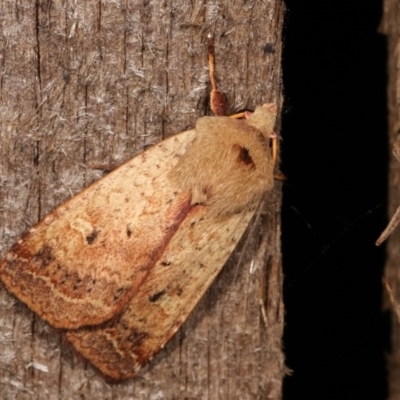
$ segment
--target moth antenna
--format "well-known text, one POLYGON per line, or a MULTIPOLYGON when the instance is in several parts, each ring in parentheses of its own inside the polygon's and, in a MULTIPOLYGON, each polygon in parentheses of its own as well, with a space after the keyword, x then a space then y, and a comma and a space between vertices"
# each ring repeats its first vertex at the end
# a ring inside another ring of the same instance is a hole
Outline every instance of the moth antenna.
POLYGON ((209 34, 207 39, 208 43, 208 53, 209 73, 211 85, 210 104, 211 109, 213 113, 217 116, 226 116, 226 103, 223 95, 218 88, 215 71, 215 59, 214 40, 213 35, 209 34))
POLYGON ((233 119, 238 119, 245 118, 246 112, 241 112, 239 113, 228 116, 233 119))
POLYGON ((273 137, 272 138, 272 164, 275 169, 276 162, 277 160, 278 148, 278 143, 276 135, 273 137))

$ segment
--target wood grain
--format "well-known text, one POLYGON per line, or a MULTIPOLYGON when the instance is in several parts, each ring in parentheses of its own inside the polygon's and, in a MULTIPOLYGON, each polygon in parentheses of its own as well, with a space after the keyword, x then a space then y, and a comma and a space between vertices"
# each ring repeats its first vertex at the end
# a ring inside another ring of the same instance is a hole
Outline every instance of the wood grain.
MULTIPOLYGON (((31 3, 2 2, 0 6, 3 30, 0 147, 0 247, 3 255, 20 235, 58 205, 97 179, 100 173, 91 169, 92 165, 122 163, 163 138, 192 127, 198 118, 208 113, 208 79, 206 49, 206 36, 210 30, 215 36, 218 82, 228 99, 229 113, 268 102, 281 103, 281 33, 284 7, 282 1, 217 1, 212 3, 175 1, 126 1, 104 2, 89 0, 84 2, 60 1, 31 3), (274 43, 275 53, 267 53, 262 50, 267 43, 274 43)), ((5 290, 1 289, 0 364, 0 389, 4 398, 27 399, 64 399, 154 398, 177 399, 280 398, 282 378, 285 372, 281 343, 283 324, 279 238, 280 234, 280 192, 278 184, 236 252, 186 323, 159 356, 157 362, 144 369, 137 378, 123 384, 109 385, 62 342, 59 334, 37 318, 5 290)))

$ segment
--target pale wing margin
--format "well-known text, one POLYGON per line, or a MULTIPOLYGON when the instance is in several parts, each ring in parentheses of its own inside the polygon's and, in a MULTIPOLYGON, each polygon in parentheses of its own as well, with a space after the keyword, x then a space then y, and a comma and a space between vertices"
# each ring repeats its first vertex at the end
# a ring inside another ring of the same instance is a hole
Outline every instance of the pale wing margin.
POLYGON ((132 377, 161 349, 182 324, 203 295, 223 266, 240 239, 253 215, 255 210, 246 211, 221 218, 216 218, 202 205, 193 208, 169 243, 162 256, 126 308, 117 319, 111 321, 103 326, 67 332, 67 338, 79 352, 104 374, 114 380, 120 380, 132 377))
POLYGON ((121 166, 53 211, 23 236, 2 259, 0 270, 0 277, 7 288, 41 317, 55 327, 68 329, 102 323, 118 313, 145 279, 190 208, 190 193, 175 193, 166 176, 192 142, 196 133, 194 129, 177 135, 157 144, 121 166))

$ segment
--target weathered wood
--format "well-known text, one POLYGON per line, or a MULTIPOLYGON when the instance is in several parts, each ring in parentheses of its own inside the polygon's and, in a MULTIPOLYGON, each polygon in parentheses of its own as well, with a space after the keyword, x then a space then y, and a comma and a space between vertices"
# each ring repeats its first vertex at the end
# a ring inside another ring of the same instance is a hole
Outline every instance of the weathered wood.
MULTIPOLYGON (((388 80, 389 142, 390 150, 398 138, 398 134, 400 121, 400 90, 399 71, 398 67, 400 60, 399 48, 400 16, 399 8, 400 4, 399 0, 384 0, 384 12, 381 29, 387 35, 388 49, 388 80)), ((391 353, 388 357, 389 391, 389 399, 398 399, 400 396, 400 324, 392 307, 389 303, 387 295, 385 296, 386 302, 386 308, 392 310, 392 324, 391 353)), ((394 294, 396 300, 400 301, 400 277, 399 273, 400 263, 400 230, 397 228, 389 237, 387 241, 387 257, 385 271, 385 277, 394 294)), ((389 206, 388 215, 391 217, 400 203, 400 163, 391 154, 389 166, 389 206)))
MULTIPOLYGON (((161 139, 192 127, 198 117, 208 113, 207 97, 209 88, 206 52, 206 36, 210 31, 215 35, 218 78, 221 88, 227 95, 230 112, 272 101, 281 104, 280 68, 281 38, 284 6, 282 0, 260 1, 221 0, 208 3, 197 1, 77 1, 31 2, 3 1, 0 5, 2 32, 2 56, 0 134, 0 253, 4 253, 22 233, 56 206, 98 178, 99 172, 92 169, 93 165, 119 164, 161 139)), ((278 182, 258 218, 210 290, 178 333, 165 348, 137 377, 122 384, 107 385, 94 369, 74 354, 58 333, 43 322, 1 287, 0 328, 0 390, 3 399, 108 399, 112 398, 213 399, 280 399, 281 383, 285 371, 281 343, 283 327, 282 280, 280 265, 280 193, 278 182)))

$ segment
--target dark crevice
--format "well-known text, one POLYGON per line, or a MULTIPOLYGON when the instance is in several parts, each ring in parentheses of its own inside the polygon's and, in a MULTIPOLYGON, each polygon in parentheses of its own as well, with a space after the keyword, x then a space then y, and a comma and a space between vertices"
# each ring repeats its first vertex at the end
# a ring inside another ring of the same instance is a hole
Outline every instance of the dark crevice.
POLYGON ((388 321, 381 308, 384 252, 374 244, 383 226, 386 215, 387 169, 386 48, 385 37, 377 33, 382 13, 382 2, 376 0, 339 2, 331 0, 322 1, 288 0, 284 34, 283 75, 285 102, 283 112, 282 137, 282 170, 288 179, 284 186, 282 221, 282 243, 284 274, 285 326, 284 345, 287 367, 294 371, 284 382, 284 399, 387 399, 385 355, 388 351, 388 321))

